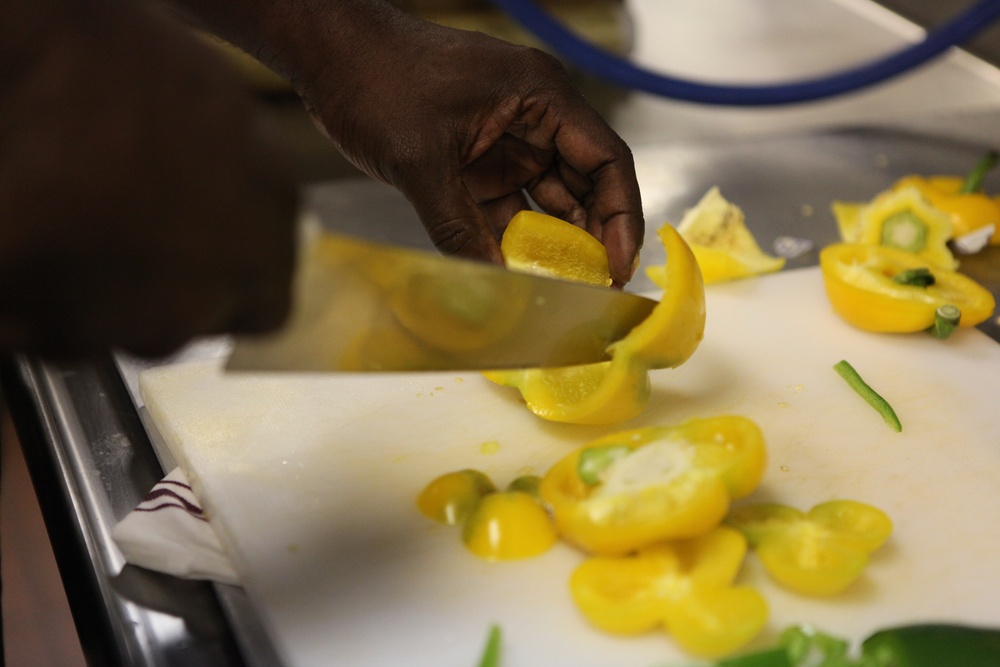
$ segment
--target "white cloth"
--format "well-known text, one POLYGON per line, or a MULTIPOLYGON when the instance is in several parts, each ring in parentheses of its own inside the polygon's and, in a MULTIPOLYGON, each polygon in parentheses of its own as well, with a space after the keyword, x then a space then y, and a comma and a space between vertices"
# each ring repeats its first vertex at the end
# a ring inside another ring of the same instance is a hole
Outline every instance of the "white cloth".
POLYGON ((176 468, 155 485, 139 505, 114 527, 112 537, 128 563, 138 566, 188 579, 200 579, 239 585, 239 578, 214 530, 210 524, 193 492, 184 472, 180 468, 176 468))

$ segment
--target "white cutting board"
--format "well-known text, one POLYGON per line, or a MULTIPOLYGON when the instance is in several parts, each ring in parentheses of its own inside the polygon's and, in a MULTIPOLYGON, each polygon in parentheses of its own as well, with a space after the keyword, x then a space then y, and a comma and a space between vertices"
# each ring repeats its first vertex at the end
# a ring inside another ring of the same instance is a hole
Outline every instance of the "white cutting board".
POLYGON ((933 620, 1000 624, 1000 521, 1000 346, 976 330, 962 330, 944 343, 925 335, 874 335, 853 330, 830 312, 817 268, 708 288, 708 321, 704 343, 683 368, 653 372, 653 400, 642 417, 616 427, 579 427, 543 422, 529 413, 512 391, 492 385, 477 374, 302 376, 222 376, 214 362, 168 366, 144 372, 139 381, 147 409, 170 449, 187 470, 237 564, 250 597, 287 666, 474 666, 491 622, 504 629, 504 666, 643 667, 688 662, 661 632, 638 638, 614 638, 593 630, 579 617, 567 595, 566 580, 581 555, 563 546, 533 560, 489 564, 463 551, 457 529, 432 524, 415 511, 414 497, 437 474, 464 467, 480 468, 501 485, 525 471, 541 472, 575 446, 614 430, 728 413, 747 415, 760 425, 768 441, 771 461, 763 485, 750 499, 785 502, 804 508, 837 497, 873 503, 893 517, 896 528, 890 543, 874 556, 865 578, 834 599, 813 600, 786 593, 770 584, 751 557, 742 576, 761 587, 771 604, 772 618, 764 642, 788 624, 807 622, 855 640, 884 625, 933 620), (831 368, 844 357, 897 409, 904 431, 897 435, 831 368))

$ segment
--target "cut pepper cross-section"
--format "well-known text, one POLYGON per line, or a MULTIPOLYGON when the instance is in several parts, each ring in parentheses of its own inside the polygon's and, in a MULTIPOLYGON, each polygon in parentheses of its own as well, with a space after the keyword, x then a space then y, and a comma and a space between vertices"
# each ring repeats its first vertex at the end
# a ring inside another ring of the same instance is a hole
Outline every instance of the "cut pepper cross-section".
POLYGON ((634 429, 596 439, 557 462, 541 480, 540 495, 552 510, 561 537, 591 554, 619 556, 665 540, 690 538, 705 534, 722 521, 732 500, 747 496, 760 482, 767 461, 763 435, 751 420, 736 415, 702 419, 693 419, 677 426, 634 429))

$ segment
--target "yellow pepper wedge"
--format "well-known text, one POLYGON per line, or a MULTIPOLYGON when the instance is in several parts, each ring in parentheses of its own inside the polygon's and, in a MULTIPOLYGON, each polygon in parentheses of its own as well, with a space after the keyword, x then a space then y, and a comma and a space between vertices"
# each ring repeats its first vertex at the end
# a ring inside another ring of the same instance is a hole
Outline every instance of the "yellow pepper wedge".
POLYGON ((893 527, 891 520, 881 510, 863 503, 847 500, 836 500, 822 503, 805 512, 780 504, 749 505, 735 509, 727 519, 727 523, 744 533, 770 577, 791 591, 811 596, 830 596, 842 592, 861 576, 869 561, 869 555, 881 547, 890 537, 893 527))
POLYGON ((747 541, 739 532, 721 525, 702 537, 649 547, 629 556, 615 558, 601 557, 587 559, 570 576, 570 591, 578 609, 597 628, 613 634, 635 635, 659 628, 664 628, 685 651, 701 657, 721 657, 739 649, 756 636, 766 623, 768 612, 766 601, 756 589, 733 585, 747 551, 747 541))
MULTIPOLYGON (((624 338, 609 346, 610 361, 565 368, 485 372, 485 376, 493 382, 518 389, 529 408, 539 417, 556 422, 596 425, 619 423, 637 416, 646 408, 650 394, 649 369, 670 368, 684 363, 696 350, 703 336, 705 319, 704 287, 694 256, 681 236, 668 224, 657 231, 667 254, 665 270, 667 288, 653 312, 624 338)), ((578 245, 580 234, 592 239, 585 231, 561 220, 549 218, 545 225, 525 226, 535 218, 522 218, 517 225, 512 221, 504 236, 504 254, 523 258, 530 255, 539 229, 560 230, 543 233, 560 244, 561 251, 548 250, 543 254, 554 267, 519 260, 518 265, 532 271, 567 278, 592 274, 579 266, 580 256, 572 254, 577 247, 589 247, 587 242, 578 245)), ((606 272, 605 251, 602 266, 606 272)))
POLYGON ((560 460, 543 476, 538 493, 552 511, 560 537, 590 554, 616 557, 665 540, 692 538, 706 534, 723 521, 732 500, 747 496, 761 482, 766 460, 765 442, 759 428, 750 420, 736 415, 702 419, 693 419, 676 426, 633 429, 596 439, 560 460))
MULTIPOLYGON (((739 207, 724 198, 717 187, 712 187, 694 207, 687 211, 676 229, 690 246, 701 272, 705 284, 711 284, 739 279, 780 270, 785 265, 785 259, 767 254, 759 246, 751 231, 746 227, 744 213, 739 207)), ((651 280, 662 287, 662 273, 659 267, 651 267, 646 271, 651 280)))
POLYGON ((509 269, 592 284, 607 287, 612 284, 607 253, 601 242, 584 230, 552 216, 533 211, 521 211, 512 218, 505 231, 501 243, 501 250, 505 264, 509 269))
POLYGON ((941 268, 930 268, 934 283, 926 286, 899 283, 895 278, 906 271, 929 268, 926 261, 918 255, 894 248, 856 244, 834 244, 823 249, 820 254, 820 264, 826 292, 834 311, 847 322, 865 331, 903 333, 926 330, 934 324, 937 308, 947 305, 956 306, 961 312, 960 326, 975 326, 990 317, 995 307, 995 299, 988 290, 964 275, 941 268))

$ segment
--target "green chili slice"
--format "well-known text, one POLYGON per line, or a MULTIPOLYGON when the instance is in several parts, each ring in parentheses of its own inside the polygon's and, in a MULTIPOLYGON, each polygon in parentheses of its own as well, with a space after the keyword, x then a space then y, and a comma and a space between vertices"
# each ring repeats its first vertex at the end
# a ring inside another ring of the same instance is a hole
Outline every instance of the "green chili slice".
POLYGON ((502 632, 499 625, 494 624, 490 628, 485 647, 481 658, 478 667, 499 667, 500 663, 502 632))
POLYGON ((937 339, 947 339, 959 324, 961 317, 961 310, 956 306, 948 304, 940 307, 935 311, 935 319, 934 324, 926 330, 937 339))
POLYGON ((848 384, 851 388, 879 413, 888 425, 898 432, 902 430, 901 424, 894 410, 888 402, 865 382, 851 364, 844 360, 840 360, 833 368, 848 384))

